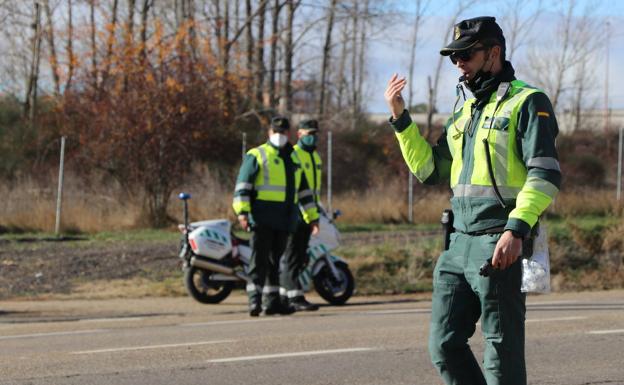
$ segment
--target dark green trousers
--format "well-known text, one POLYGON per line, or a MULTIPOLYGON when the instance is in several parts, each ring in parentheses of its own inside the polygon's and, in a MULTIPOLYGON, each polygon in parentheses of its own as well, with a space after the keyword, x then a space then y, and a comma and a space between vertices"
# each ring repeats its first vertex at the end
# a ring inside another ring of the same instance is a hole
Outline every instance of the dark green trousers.
POLYGON ((282 263, 282 269, 280 273, 280 295, 289 299, 305 296, 298 278, 307 263, 308 258, 307 251, 311 233, 311 227, 301 219, 298 223, 295 233, 291 234, 289 237, 282 263))
POLYGON ((432 314, 429 341, 429 349, 432 361, 447 385, 526 385, 526 372, 524 350, 525 294, 521 292, 521 258, 506 270, 496 270, 487 278, 479 275, 479 268, 493 253, 500 234, 473 236, 461 233, 452 233, 450 247, 439 258, 434 271, 434 289, 432 299, 432 314), (468 340, 474 333, 479 318, 481 318, 481 328, 485 343, 485 347, 482 372, 468 344, 468 340))
POLYGON ((276 305, 279 301, 279 265, 280 257, 284 252, 289 233, 285 231, 276 230, 265 226, 256 226, 253 231, 250 245, 252 249, 250 260, 248 273, 250 281, 247 285, 247 292, 249 299, 250 305, 262 303, 263 307, 271 307, 276 305))

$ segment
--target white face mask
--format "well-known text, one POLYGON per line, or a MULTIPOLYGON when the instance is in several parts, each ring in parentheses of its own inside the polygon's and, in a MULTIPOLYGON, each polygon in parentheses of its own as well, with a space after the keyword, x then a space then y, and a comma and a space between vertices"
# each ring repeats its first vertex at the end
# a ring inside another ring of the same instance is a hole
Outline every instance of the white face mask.
POLYGON ((288 137, 287 136, 280 133, 274 133, 270 135, 269 140, 272 144, 279 148, 283 147, 288 141, 288 137))

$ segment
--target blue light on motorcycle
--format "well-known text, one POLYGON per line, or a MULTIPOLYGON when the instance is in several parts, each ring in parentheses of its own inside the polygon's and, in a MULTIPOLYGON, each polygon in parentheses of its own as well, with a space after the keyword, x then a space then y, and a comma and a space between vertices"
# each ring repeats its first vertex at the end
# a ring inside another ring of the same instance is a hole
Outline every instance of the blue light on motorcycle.
POLYGON ((337 209, 338 210, 335 210, 333 214, 333 218, 335 219, 342 215, 342 214, 341 210, 337 209))
POLYGON ((178 196, 179 199, 183 200, 187 200, 191 198, 191 194, 185 193, 183 192, 178 195, 178 196))

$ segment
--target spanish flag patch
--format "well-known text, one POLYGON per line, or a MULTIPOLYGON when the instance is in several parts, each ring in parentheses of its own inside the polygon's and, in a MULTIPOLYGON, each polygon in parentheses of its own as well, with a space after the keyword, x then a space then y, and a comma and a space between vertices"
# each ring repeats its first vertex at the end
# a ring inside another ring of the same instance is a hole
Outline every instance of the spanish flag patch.
POLYGON ((538 116, 547 117, 547 118, 550 117, 550 114, 547 112, 538 111, 537 114, 538 116))

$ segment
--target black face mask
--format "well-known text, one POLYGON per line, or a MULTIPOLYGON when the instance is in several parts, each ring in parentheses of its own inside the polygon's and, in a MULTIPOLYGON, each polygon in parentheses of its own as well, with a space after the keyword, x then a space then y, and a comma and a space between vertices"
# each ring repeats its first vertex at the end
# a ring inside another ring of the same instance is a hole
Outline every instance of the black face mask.
MULTIPOLYGON (((492 64, 489 65, 490 70, 484 72, 484 69, 488 63, 487 60, 479 70, 478 70, 473 78, 469 80, 465 80, 464 76, 460 77, 460 82, 463 81, 465 85, 473 94, 477 91, 483 88, 484 84, 493 78, 491 71, 492 64)), ((487 56, 489 54, 489 50, 486 53, 487 56)))

